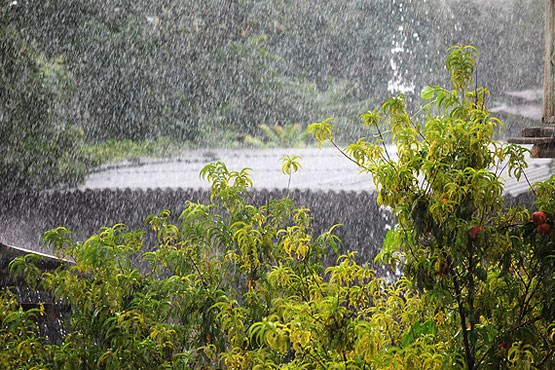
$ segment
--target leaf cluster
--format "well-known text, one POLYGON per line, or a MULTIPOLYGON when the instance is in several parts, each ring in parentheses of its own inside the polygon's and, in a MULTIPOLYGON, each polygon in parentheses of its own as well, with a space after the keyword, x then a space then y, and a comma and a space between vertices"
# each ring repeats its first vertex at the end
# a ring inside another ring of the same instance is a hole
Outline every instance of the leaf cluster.
MULTIPOLYGON (((15 259, 10 266, 12 274, 22 276, 33 288, 53 294, 56 300, 71 308, 59 343, 50 342, 37 331, 37 322, 27 319, 33 315, 45 315, 40 311, 22 311, 12 294, 3 312, 18 322, 17 326, 10 325, 10 318, 4 320, 2 335, 6 338, 6 361, 19 357, 17 350, 29 340, 41 350, 26 359, 26 367, 81 369, 194 368, 233 369, 310 368, 409 368, 416 366, 441 369, 446 363, 461 362, 438 335, 447 329, 439 318, 424 320, 431 314, 418 294, 405 279, 393 283, 378 277, 372 269, 355 261, 355 253, 341 254, 334 265, 324 266, 322 262, 328 254, 340 254, 341 242, 334 232, 338 224, 320 236, 312 235, 310 211, 295 206, 290 199, 272 200, 257 206, 250 201, 247 190, 251 184, 247 171, 231 171, 221 162, 206 166, 201 174, 212 183, 212 196, 208 205, 190 202, 176 219, 167 211, 149 216, 145 223, 145 230, 129 230, 122 224, 104 228, 83 242, 75 241, 72 232, 62 227, 48 231, 43 238, 66 263, 54 271, 41 271, 37 265, 40 259, 33 255, 15 259)), ((293 171, 296 157, 289 157, 293 171)))

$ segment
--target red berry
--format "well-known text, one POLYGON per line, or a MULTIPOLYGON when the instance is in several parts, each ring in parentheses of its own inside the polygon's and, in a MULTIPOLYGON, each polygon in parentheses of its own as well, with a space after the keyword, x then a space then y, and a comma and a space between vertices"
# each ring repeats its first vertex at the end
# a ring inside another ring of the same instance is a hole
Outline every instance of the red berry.
POLYGON ((479 226, 476 226, 469 231, 470 238, 472 239, 476 239, 478 235, 482 230, 483 229, 481 225, 477 225, 479 226))
POLYGON ((552 229, 551 225, 547 223, 542 223, 536 227, 537 232, 541 235, 547 235, 551 233, 552 229))
POLYGON ((510 348, 511 348, 511 344, 507 342, 503 342, 498 344, 498 355, 501 357, 506 357, 510 348))
POLYGON ((537 226, 546 223, 547 219, 547 215, 542 211, 537 211, 533 213, 532 212, 531 218, 532 216, 532 222, 537 226))
POLYGON ((448 201, 448 199, 446 198, 442 198, 442 202, 445 203, 449 202, 448 201))
POLYGON ((439 264, 439 274, 442 275, 449 275, 450 273, 451 272, 449 263, 446 261, 441 261, 439 264))

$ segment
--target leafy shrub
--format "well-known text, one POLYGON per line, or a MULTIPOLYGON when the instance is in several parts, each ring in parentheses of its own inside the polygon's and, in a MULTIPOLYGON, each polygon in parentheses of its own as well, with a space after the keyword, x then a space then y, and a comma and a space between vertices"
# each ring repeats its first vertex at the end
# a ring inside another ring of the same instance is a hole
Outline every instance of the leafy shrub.
MULTIPOLYGON (((363 138, 345 148, 345 153, 364 170, 372 173, 377 187, 379 204, 391 207, 399 223, 386 237, 383 250, 377 259, 393 266, 401 265, 406 278, 421 292, 421 299, 445 320, 444 324, 452 329, 448 348, 460 354, 465 368, 550 368, 554 366, 553 316, 555 305, 553 298, 553 235, 551 228, 555 190, 555 178, 535 185, 538 213, 531 219, 529 211, 520 207, 507 207, 503 202, 503 177, 507 174, 519 179, 525 176, 524 148, 492 140, 494 129, 502 123, 486 109, 487 90, 479 87, 472 88, 477 52, 474 47, 452 47, 446 63, 454 89, 447 90, 438 86, 424 87, 421 95, 426 103, 414 115, 408 114, 404 96, 391 97, 378 109, 361 115, 365 125, 375 127, 378 132, 390 130, 397 150, 396 157, 389 153, 380 139, 371 142, 363 138)), ((309 127, 319 141, 328 139, 333 141, 333 127, 325 120, 309 127)))
POLYGON ((142 157, 166 157, 178 155, 186 145, 176 143, 168 138, 159 138, 156 140, 135 141, 127 140, 117 140, 111 139, 101 142, 84 146, 83 151, 87 158, 88 163, 91 167, 98 166, 105 163, 115 162, 125 160, 138 160, 142 157))
MULTIPOLYGON (((382 351, 401 343, 415 353, 412 361, 439 362, 417 356, 416 349, 429 348, 425 353, 438 351, 436 336, 439 328, 431 322, 417 323, 427 309, 422 304, 417 291, 404 280, 391 284, 377 277, 372 270, 355 262, 353 253, 339 257, 337 265, 326 269, 322 264, 325 255, 340 248, 340 242, 333 233, 334 227, 316 238, 310 234, 310 211, 296 208, 288 198, 273 200, 258 208, 249 203, 246 190, 251 184, 247 171, 230 171, 220 162, 205 167, 201 174, 213 184, 210 204, 190 203, 174 224, 168 211, 150 216, 147 223, 157 242, 154 248, 146 248, 147 233, 141 230, 129 231, 123 224, 104 229, 84 242, 73 242, 71 232, 62 227, 46 232, 45 238, 59 256, 75 260, 75 265, 43 273, 39 280, 39 288, 50 292, 72 307, 66 334, 60 344, 48 344, 45 356, 29 359, 29 366, 46 363, 55 368, 143 368, 150 367, 183 368, 271 368, 286 364, 293 369, 311 363, 327 367, 346 362, 352 365, 378 361, 375 357, 394 364, 404 360, 399 351, 382 351)), ((37 282, 37 270, 30 259, 21 258, 12 261, 12 273, 23 274, 32 284, 37 282)), ((456 355, 451 353, 440 355, 442 361, 456 355)), ((14 335, 15 348, 23 338, 14 335)))
POLYGON ((306 146, 307 138, 308 136, 304 127, 300 123, 288 124, 282 125, 276 124, 272 126, 269 126, 265 124, 261 124, 258 126, 264 136, 260 139, 250 135, 245 135, 244 140, 245 143, 260 148, 271 148, 276 147, 289 148, 306 146))
MULTIPOLYGON (((388 234, 378 259, 405 273, 398 281, 387 281, 356 261, 353 252, 342 253, 330 267, 322 265, 324 255, 340 251, 341 243, 333 232, 336 226, 320 236, 311 235, 309 210, 296 208, 288 197, 255 207, 249 200, 250 170, 229 171, 221 161, 206 166, 200 174, 212 184, 209 204, 189 203, 176 221, 167 210, 147 218, 148 230, 128 231, 123 224, 104 229, 84 242, 75 242, 64 227, 46 232, 45 239, 61 257, 74 259, 76 265, 41 274, 38 285, 71 305, 72 312, 61 344, 45 344, 12 299, 1 315, 22 321, 22 326, 3 325, 1 334, 8 339, 6 358, 17 358, 17 348, 30 340, 41 350, 26 360, 25 367, 79 368, 312 369, 445 369, 554 368, 555 346, 553 264, 555 201, 555 177, 534 186, 536 213, 520 207, 503 205, 502 168, 517 178, 524 175, 524 149, 492 140, 493 128, 500 123, 485 108, 486 89, 471 89, 476 50, 470 47, 454 47, 447 61, 454 89, 431 87, 423 89, 424 107, 410 116, 402 96, 389 99, 379 109, 362 115, 365 125, 375 125, 377 133, 389 128, 397 148, 397 156, 388 153, 379 140, 372 142, 362 139, 347 147, 344 153, 375 177, 380 203, 391 208, 399 223, 388 234)), ((11 262, 12 271, 37 284, 37 270, 31 259, 20 258, 11 262)), ((319 142, 334 139, 331 119, 309 126, 319 142)), ((284 158, 284 172, 291 174, 296 157, 284 158)))
POLYGON ((37 317, 44 315, 44 307, 25 310, 21 308, 14 294, 4 289, 0 294, 0 340, 2 344, 2 351, 0 351, 0 366, 5 369, 28 368, 35 366, 39 368, 49 363, 51 359, 48 347, 45 343, 45 338, 41 337, 37 323, 37 317))

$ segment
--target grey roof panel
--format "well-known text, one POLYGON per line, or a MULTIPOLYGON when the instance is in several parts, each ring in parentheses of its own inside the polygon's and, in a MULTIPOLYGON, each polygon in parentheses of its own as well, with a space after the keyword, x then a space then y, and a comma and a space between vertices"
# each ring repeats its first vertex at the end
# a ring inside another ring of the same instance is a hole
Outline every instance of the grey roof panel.
MULTIPOLYGON (((281 158, 287 155, 300 155, 302 168, 296 173, 292 174, 291 189, 304 189, 328 191, 374 191, 375 187, 370 173, 361 173, 359 168, 334 148, 287 148, 289 149, 243 149, 231 150, 221 149, 185 150, 179 158, 157 159, 143 159, 132 162, 124 162, 102 168, 88 176, 81 189, 124 188, 138 189, 159 188, 208 188, 209 184, 199 177, 200 170, 207 164, 217 160, 223 161, 230 170, 240 170, 247 167, 252 169, 251 173, 255 188, 262 189, 287 188, 288 177, 281 172, 281 158)), ((506 172, 502 174, 506 185, 505 190, 507 194, 516 195, 529 191, 529 185, 526 178, 532 183, 547 179, 552 173, 552 159, 539 159, 527 158, 529 166, 524 177, 519 180, 509 178, 506 172)), ((389 153, 394 153, 393 147, 389 153)))

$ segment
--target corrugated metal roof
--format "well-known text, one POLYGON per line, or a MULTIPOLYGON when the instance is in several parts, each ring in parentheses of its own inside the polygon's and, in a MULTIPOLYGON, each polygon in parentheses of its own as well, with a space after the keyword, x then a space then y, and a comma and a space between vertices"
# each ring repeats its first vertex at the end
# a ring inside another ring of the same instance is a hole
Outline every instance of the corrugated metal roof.
MULTIPOLYGON (((291 188, 330 191, 371 191, 375 188, 370 174, 360 172, 356 165, 347 159, 334 148, 287 148, 280 149, 242 149, 232 150, 220 149, 186 150, 179 158, 157 159, 144 159, 107 166, 90 175, 79 189, 126 188, 137 189, 160 188, 208 188, 208 183, 199 177, 200 170, 207 164, 217 160, 223 161, 230 170, 238 170, 247 167, 252 169, 251 173, 255 188, 262 189, 287 188, 288 177, 281 172, 281 158, 287 155, 300 155, 302 168, 292 175, 291 188)), ((517 195, 528 191, 529 185, 526 178, 532 183, 547 179, 552 173, 552 159, 539 159, 527 158, 529 166, 524 177, 519 181, 504 174, 507 194, 517 195)), ((394 149, 390 147, 390 152, 394 154, 394 149)))

